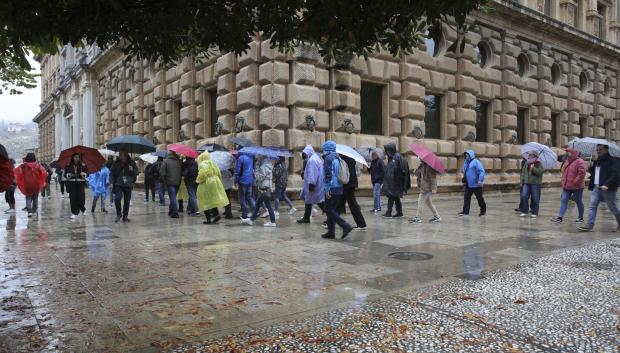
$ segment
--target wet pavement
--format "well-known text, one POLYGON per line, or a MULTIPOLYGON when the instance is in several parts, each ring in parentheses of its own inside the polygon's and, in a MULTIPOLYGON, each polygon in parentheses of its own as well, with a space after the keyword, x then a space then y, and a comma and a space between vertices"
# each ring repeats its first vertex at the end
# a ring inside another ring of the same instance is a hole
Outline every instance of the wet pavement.
MULTIPOLYGON (((487 195, 489 211, 485 217, 456 217, 461 205, 459 198, 445 197, 436 202, 444 223, 410 225, 407 219, 386 220, 365 212, 369 229, 352 233, 346 240, 322 241, 321 215, 314 218, 311 225, 296 225, 294 216, 282 214, 276 228, 248 227, 233 219, 216 225, 202 225, 203 218, 187 216, 175 221, 166 217, 167 208, 143 201, 141 192, 134 195, 131 223, 113 223, 114 216, 98 212, 70 221, 69 200, 56 196, 41 201, 39 219, 28 219, 23 211, 13 215, 0 214, 0 352, 62 351, 67 352, 152 352, 182 347, 186 350, 231 351, 312 351, 508 351, 552 351, 615 352, 618 344, 617 310, 620 306, 620 244, 603 242, 617 237, 609 211, 600 211, 595 233, 578 233, 572 223, 576 209, 572 206, 563 225, 551 223, 548 219, 556 214, 559 201, 557 190, 545 190, 540 219, 520 219, 515 212, 516 194, 487 195), (559 321, 555 328, 545 323, 551 319, 559 321)), ((408 217, 414 214, 413 204, 404 205, 408 217)), ((18 208, 23 207, 23 197, 18 195, 18 208)))

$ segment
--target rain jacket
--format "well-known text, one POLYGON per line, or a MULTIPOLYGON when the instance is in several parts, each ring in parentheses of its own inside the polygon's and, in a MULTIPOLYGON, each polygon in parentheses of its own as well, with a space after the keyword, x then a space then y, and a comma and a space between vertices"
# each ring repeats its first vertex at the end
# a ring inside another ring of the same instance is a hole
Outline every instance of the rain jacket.
POLYGON ((339 158, 336 152, 336 142, 329 140, 324 143, 322 147, 324 154, 324 181, 323 189, 325 193, 330 192, 336 195, 341 195, 343 192, 343 186, 338 177, 340 169, 340 163, 339 158))
POLYGON ((87 179, 91 190, 94 196, 100 196, 105 199, 108 192, 109 180, 110 172, 108 168, 104 165, 98 172, 93 173, 89 175, 87 179))
POLYGON ((427 164, 423 163, 418 167, 414 173, 417 178, 417 184, 420 189, 420 192, 425 193, 433 192, 434 194, 437 190, 437 172, 427 164))
POLYGON ((340 154, 340 158, 345 161, 349 170, 350 177, 349 178, 349 182, 342 186, 346 189, 357 189, 358 185, 357 162, 353 159, 349 157, 341 155, 340 154))
POLYGON ((184 181, 184 177, 181 177, 181 181, 178 187, 177 193, 176 195, 176 199, 179 200, 183 201, 184 200, 189 200, 189 196, 187 187, 185 182, 184 181))
POLYGON ((39 192, 45 186, 47 174, 44 168, 38 162, 25 162, 14 169, 15 180, 19 189, 24 196, 31 196, 39 192))
POLYGON ((373 185, 378 183, 382 185, 384 177, 385 171, 385 166, 383 160, 379 158, 376 159, 371 161, 370 168, 371 182, 373 185))
POLYGON ((385 169, 385 173, 383 182, 382 191, 388 196, 401 198, 406 190, 410 188, 410 179, 409 168, 407 163, 400 153, 396 152, 396 146, 394 143, 390 143, 384 146, 384 150, 388 156, 388 163, 385 169))
POLYGON ((15 178, 14 173, 14 169, 13 165, 9 159, 0 159, 0 192, 3 192, 9 189, 13 184, 15 178))
POLYGON ((133 187, 135 183, 138 173, 138 169, 136 163, 132 159, 128 157, 127 163, 123 165, 119 158, 113 163, 110 169, 110 181, 114 186, 123 187, 133 187), (131 172, 129 167, 129 166, 131 166, 131 172))
POLYGON ((594 190, 594 184, 596 168, 598 166, 600 167, 599 186, 607 186, 609 191, 617 191, 619 179, 618 174, 620 171, 620 159, 612 157, 609 153, 602 157, 597 159, 589 170, 589 172, 591 175, 589 185, 589 190, 594 190))
POLYGON ((303 190, 304 202, 307 204, 318 204, 324 201, 323 181, 324 165, 323 161, 318 154, 315 153, 311 145, 307 145, 303 150, 304 154, 308 157, 306 163, 304 170, 304 181, 303 190), (310 185, 313 185, 313 190, 310 192, 310 185))
POLYGON ((212 160, 208 152, 204 151, 198 158, 198 175, 197 179, 198 185, 197 194, 199 209, 202 211, 223 207, 229 204, 229 202, 221 180, 221 173, 219 168, 216 163, 212 160))
POLYGON ((561 185, 564 190, 575 190, 584 189, 585 185, 585 178, 587 169, 586 162, 579 157, 579 152, 570 148, 566 148, 569 155, 562 165, 561 170, 562 170, 561 185))
POLYGON ((275 186, 283 189, 287 187, 288 181, 288 171, 284 157, 280 157, 280 158, 273 168, 273 174, 274 180, 276 185, 275 186))
POLYGON ((182 166, 182 175, 184 178, 184 183, 188 186, 195 186, 198 173, 198 165, 195 159, 191 158, 186 158, 186 159, 182 166))
POLYGON ((255 180, 256 186, 259 190, 266 191, 273 191, 273 166, 271 162, 268 158, 264 158, 261 163, 256 169, 255 174, 255 180))
POLYGON ((253 157, 244 153, 240 153, 240 155, 237 161, 235 168, 234 177, 234 181, 236 184, 251 185, 254 183, 254 174, 253 169, 254 162, 253 157))
POLYGON ((179 187, 181 183, 181 178, 182 162, 177 157, 171 154, 163 160, 160 166, 159 172, 160 178, 167 186, 174 186, 179 187))
POLYGON ((466 180, 466 184, 468 188, 481 188, 484 181, 485 175, 485 170, 480 161, 475 158, 475 153, 472 149, 465 152, 468 156, 465 161, 463 168, 463 172, 466 180))
POLYGON ((544 169, 539 161, 537 161, 531 164, 526 163, 522 166, 521 175, 521 179, 523 184, 542 184, 544 169))

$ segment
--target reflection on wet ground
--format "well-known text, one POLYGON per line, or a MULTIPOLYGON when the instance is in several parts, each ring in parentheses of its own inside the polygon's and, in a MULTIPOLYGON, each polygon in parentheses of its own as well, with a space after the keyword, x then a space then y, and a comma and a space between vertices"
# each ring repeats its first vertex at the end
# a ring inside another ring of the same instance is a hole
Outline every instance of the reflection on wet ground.
MULTIPOLYGON (((608 211, 601 211, 596 233, 577 233, 569 215, 565 224, 557 225, 547 220, 557 212, 558 198, 555 191, 545 191, 540 219, 519 219, 514 210, 517 195, 488 196, 489 211, 485 217, 455 217, 461 206, 459 199, 442 199, 436 203, 444 219, 443 224, 410 225, 406 219, 386 220, 365 212, 369 229, 355 232, 345 241, 325 241, 320 238, 322 217, 316 217, 311 225, 297 226, 294 216, 282 214, 276 229, 242 226, 235 220, 205 227, 202 218, 186 216, 177 221, 166 218, 167 208, 141 201, 141 194, 135 194, 130 224, 113 224, 113 214, 90 213, 73 221, 69 219, 69 200, 55 196, 40 202, 41 211, 38 219, 28 219, 23 211, 14 215, 0 214, 0 352, 31 352, 56 350, 82 352, 107 351, 154 351, 275 322, 293 319, 339 306, 356 307, 406 288, 423 286, 457 278, 478 281, 491 271, 563 248, 581 245, 599 239, 614 238, 613 225, 608 211), (410 254, 388 256, 398 252, 410 254)), ((409 204, 405 212, 411 216, 414 207, 409 204)), ((23 198, 18 198, 18 208, 23 207, 23 198)))

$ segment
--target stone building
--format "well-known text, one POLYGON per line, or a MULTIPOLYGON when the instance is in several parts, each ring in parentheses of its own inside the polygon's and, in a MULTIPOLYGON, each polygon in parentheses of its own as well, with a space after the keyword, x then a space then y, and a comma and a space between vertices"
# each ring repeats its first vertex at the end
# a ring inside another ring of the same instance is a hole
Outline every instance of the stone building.
MULTIPOLYGON (((162 149, 169 143, 182 142, 195 147, 207 142, 226 144, 231 136, 245 136, 264 145, 284 145, 298 152, 307 144, 318 146, 328 138, 351 146, 382 145, 393 140, 404 153, 411 143, 423 143, 441 156, 451 173, 443 177, 443 184, 458 183, 462 152, 474 148, 489 174, 488 180, 496 185, 517 183, 520 158, 520 144, 534 140, 558 148, 574 137, 591 136, 618 140, 620 48, 620 0, 500 0, 491 2, 492 13, 473 13, 468 20, 474 26, 466 35, 467 44, 463 53, 457 55, 446 50, 456 38, 456 32, 447 24, 439 40, 428 40, 412 55, 400 59, 382 52, 367 59, 359 58, 336 68, 325 65, 314 48, 300 47, 292 53, 282 53, 270 48, 270 41, 257 38, 244 55, 224 53, 200 63, 188 58, 172 68, 162 68, 145 61, 128 61, 118 49, 102 50, 90 47, 79 50, 66 46, 59 54, 41 57, 43 77, 43 100, 41 113, 34 119, 40 126, 42 157, 52 159, 63 149, 75 144, 100 147, 117 134, 140 134, 149 137, 162 149)), ((300 155, 292 159, 292 171, 300 169, 300 155)))

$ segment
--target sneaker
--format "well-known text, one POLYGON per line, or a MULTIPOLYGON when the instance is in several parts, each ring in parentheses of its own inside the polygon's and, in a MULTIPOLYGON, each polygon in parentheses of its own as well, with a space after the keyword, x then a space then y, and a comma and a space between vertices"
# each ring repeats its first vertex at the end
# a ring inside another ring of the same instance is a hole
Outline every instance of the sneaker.
POLYGON ((115 220, 115 223, 117 223, 121 220, 121 216, 117 216, 115 220))
POLYGON ((377 213, 377 210, 376 209, 372 209, 368 212, 373 213, 377 213))
POLYGON ((250 226, 253 225, 253 221, 249 218, 243 218, 241 221, 243 224, 250 225, 250 226))
POLYGON ((291 207, 288 212, 289 216, 290 215, 294 214, 297 210, 295 207, 291 207))
POLYGON ((431 223, 441 223, 442 219, 441 217, 434 217, 430 220, 428 221, 431 223))
POLYGON ((109 212, 105 209, 102 209, 101 212, 106 214, 109 212))
POLYGON ((519 217, 523 218, 528 216, 528 214, 526 213, 521 213, 519 217))
POLYGON ((322 235, 321 234, 321 238, 326 239, 335 239, 335 235, 330 233, 326 233, 322 235))
POLYGON ((517 212, 521 212, 521 209, 519 208, 515 208, 514 211, 517 212))
POLYGON ((383 218, 388 219, 392 219, 393 217, 393 216, 387 213, 386 213, 382 215, 383 218))
POLYGON ((593 225, 584 225, 586 224, 578 226, 577 225, 577 229, 584 232, 589 232, 593 231, 593 225))
POLYGON ((267 222, 262 225, 265 227, 276 227, 276 223, 271 222, 267 222))
POLYGON ((310 220, 309 219, 301 218, 296 221, 299 224, 303 224, 310 223, 310 220))
POLYGON ((27 211, 28 209, 29 208, 25 207, 21 210, 23 211, 27 211))
POLYGON ((16 213, 16 210, 13 208, 10 208, 8 209, 3 213, 12 214, 16 213))
POLYGON ((397 214, 392 217, 394 218, 402 218, 404 216, 401 212, 401 214, 397 214))
POLYGON ((410 223, 415 224, 421 224, 422 222, 420 218, 418 217, 413 217, 410 221, 410 223))
POLYGON ((353 229, 353 227, 349 226, 349 227, 344 229, 341 238, 343 241, 346 238, 353 229))
POLYGON ((324 228, 327 228, 328 226, 326 221, 325 220, 322 224, 323 229, 324 228))
POLYGON ((274 212, 275 217, 279 217, 280 215, 278 211, 274 212))
POLYGON ((553 217, 555 218, 551 218, 551 221, 555 223, 561 223, 563 222, 563 218, 561 217, 553 217))
POLYGON ((269 213, 270 212, 266 211, 264 213, 260 215, 260 218, 265 218, 269 217, 269 213))
POLYGON ((532 214, 531 213, 530 218, 535 219, 539 216, 535 214, 532 214))
POLYGON ((125 222, 129 223, 130 221, 131 220, 127 217, 123 217, 122 220, 124 222, 125 222))
POLYGON ((577 218, 579 219, 575 220, 575 223, 583 223, 584 222, 583 218, 577 218))
POLYGON ((486 215, 486 211, 484 212, 480 212, 479 215, 481 217, 486 215))
POLYGON ((75 219, 76 217, 76 215, 72 214, 70 217, 70 219, 75 219))
POLYGON ((33 216, 35 214, 31 213, 28 213, 27 216, 29 218, 33 216))
POLYGON ((468 213, 461 212, 459 213, 458 214, 459 217, 463 217, 468 216, 468 213))
POLYGON ((367 229, 367 226, 360 227, 356 226, 354 226, 353 229, 357 231, 363 231, 367 229))

